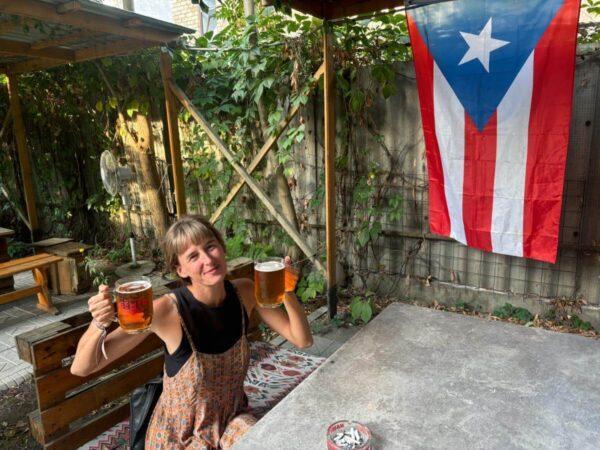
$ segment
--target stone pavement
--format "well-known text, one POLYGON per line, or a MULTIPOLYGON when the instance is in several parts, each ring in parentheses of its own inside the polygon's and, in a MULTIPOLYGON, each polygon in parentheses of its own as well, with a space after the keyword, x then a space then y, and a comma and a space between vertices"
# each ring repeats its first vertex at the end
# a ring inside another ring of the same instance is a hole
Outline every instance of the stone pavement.
MULTIPOLYGON (((0 390, 15 386, 21 383, 31 376, 32 370, 29 364, 20 360, 18 356, 14 337, 20 334, 87 310, 87 299, 90 294, 70 295, 52 296, 54 305, 60 310, 61 314, 54 316, 37 309, 37 296, 32 296, 0 306, 0 390)), ((31 273, 27 272, 15 275, 15 289, 34 285, 31 273)))
MULTIPOLYGON (((309 315, 308 320, 313 331, 313 345, 309 348, 301 349, 302 352, 315 356, 319 356, 327 358, 331 355, 349 339, 362 328, 356 326, 350 327, 321 326, 321 322, 325 320, 327 312, 327 306, 323 306, 309 315)), ((275 345, 279 345, 283 348, 295 348, 292 344, 286 341, 282 337, 278 337, 270 341, 275 345)))

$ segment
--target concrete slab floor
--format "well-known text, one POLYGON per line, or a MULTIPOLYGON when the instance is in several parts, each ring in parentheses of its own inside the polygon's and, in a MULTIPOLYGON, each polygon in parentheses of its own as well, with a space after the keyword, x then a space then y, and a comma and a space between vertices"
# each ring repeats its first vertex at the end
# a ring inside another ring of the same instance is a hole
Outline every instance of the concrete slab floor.
POLYGON ((268 413, 235 445, 234 449, 326 449, 325 430, 329 424, 342 419, 356 420, 369 426, 374 436, 374 448, 381 450, 409 448, 511 449, 516 448, 539 449, 598 449, 600 441, 600 340, 560 333, 397 303, 391 305, 332 355, 327 361, 268 413))

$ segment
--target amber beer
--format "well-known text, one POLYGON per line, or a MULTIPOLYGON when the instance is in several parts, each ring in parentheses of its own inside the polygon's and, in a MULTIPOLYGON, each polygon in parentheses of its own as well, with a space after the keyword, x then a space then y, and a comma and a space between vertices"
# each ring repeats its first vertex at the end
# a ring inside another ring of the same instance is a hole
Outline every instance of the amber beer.
POLYGON ((152 321, 153 311, 153 294, 150 280, 146 277, 140 276, 135 277, 128 277, 118 280, 115 286, 115 291, 118 321, 122 329, 128 333, 140 333, 148 331, 152 321))

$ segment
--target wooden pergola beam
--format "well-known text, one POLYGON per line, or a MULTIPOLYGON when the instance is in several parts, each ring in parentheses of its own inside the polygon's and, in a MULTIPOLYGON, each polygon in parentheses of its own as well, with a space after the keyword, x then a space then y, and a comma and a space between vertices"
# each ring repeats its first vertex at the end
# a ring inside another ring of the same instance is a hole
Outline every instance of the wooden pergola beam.
POLYGON ((323 39, 323 50, 325 70, 324 77, 324 117, 325 185, 326 225, 327 280, 327 293, 329 317, 333 318, 337 312, 336 254, 336 238, 335 234, 336 218, 335 185, 335 79, 332 42, 333 35, 330 23, 324 22, 323 39))
POLYGON ((54 47, 63 45, 68 44, 79 41, 85 38, 89 38, 91 34, 91 36, 98 35, 98 34, 91 33, 88 31, 78 31, 73 33, 62 36, 57 38, 40 40, 30 45, 31 49, 37 50, 45 48, 54 47))
MULTIPOLYGON (((82 62, 98 58, 110 56, 118 56, 119 54, 125 54, 148 47, 148 43, 141 41, 126 40, 118 41, 108 44, 104 44, 92 47, 80 49, 73 52, 73 59, 67 62, 82 62), (119 53, 114 49, 118 49, 119 53)), ((0 72, 20 74, 28 72, 56 67, 65 64, 65 61, 43 58, 35 58, 0 68, 0 72)))
POLYGON ((13 74, 8 74, 8 80, 9 96, 14 132, 18 154, 27 213, 28 221, 32 235, 32 240, 36 240, 38 231, 38 222, 37 211, 35 201, 35 194, 32 181, 32 176, 25 136, 25 129, 22 117, 20 101, 18 93, 18 76, 13 74))
POLYGON ((148 41, 142 41, 127 39, 123 40, 81 49, 75 51, 74 59, 75 63, 108 56, 116 56, 129 53, 141 49, 150 47, 148 41))
POLYGON ((147 27, 140 27, 130 28, 123 26, 122 21, 106 16, 91 13, 81 10, 63 14, 57 12, 55 5, 34 0, 0 0, 0 13, 15 15, 33 19, 61 24, 96 32, 111 34, 144 41, 160 42, 163 43, 174 39, 178 36, 174 33, 158 31, 147 27))
POLYGON ((176 209, 178 218, 185 215, 187 211, 187 206, 185 196, 185 190, 178 123, 178 113, 176 105, 176 101, 170 86, 172 82, 172 59, 170 54, 162 49, 160 57, 160 70, 164 89, 167 123, 172 170, 173 182, 175 191, 176 209))
MULTIPOLYGON (((278 123, 274 134, 269 137, 247 168, 248 173, 251 175, 268 153, 299 110, 301 106, 298 104, 291 109, 287 116, 278 123)), ((237 194, 246 183, 243 178, 239 183, 234 186, 226 198, 214 212, 210 219, 211 223, 215 223, 224 210, 233 200, 237 194)), ((321 65, 310 80, 311 85, 320 79, 324 72, 324 64, 321 65)))
POLYGON ((81 9, 81 5, 78 1, 74 0, 76 1, 68 1, 57 6, 55 11, 59 14, 65 14, 80 10, 81 9))
POLYGON ((58 60, 65 62, 73 61, 75 56, 74 52, 67 49, 51 48, 40 50, 32 48, 31 44, 24 42, 10 40, 4 39, 0 39, 0 48, 2 52, 16 55, 58 60))
POLYGON ((65 64, 65 61, 57 60, 53 59, 39 58, 35 58, 6 66, 0 67, 0 72, 18 74, 33 71, 52 68, 55 67, 60 66, 65 64))
POLYGON ((305 254, 319 270, 324 271, 324 268, 313 250, 309 247, 295 228, 275 207, 264 191, 245 169, 237 162, 235 156, 227 147, 186 95, 172 80, 168 80, 168 86, 172 92, 189 112, 221 153, 226 158, 237 173, 242 177, 266 208, 305 254))

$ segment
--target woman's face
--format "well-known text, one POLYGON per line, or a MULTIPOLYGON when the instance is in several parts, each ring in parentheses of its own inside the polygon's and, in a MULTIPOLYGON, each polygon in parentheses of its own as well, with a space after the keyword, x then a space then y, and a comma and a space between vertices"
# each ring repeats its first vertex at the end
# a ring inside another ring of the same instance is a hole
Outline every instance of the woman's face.
POLYGON ((178 256, 179 265, 177 269, 178 275, 182 278, 190 278, 194 284, 213 285, 217 284, 223 281, 227 272, 226 258, 224 249, 215 238, 206 241, 201 244, 192 244, 186 248, 186 250, 178 256))

